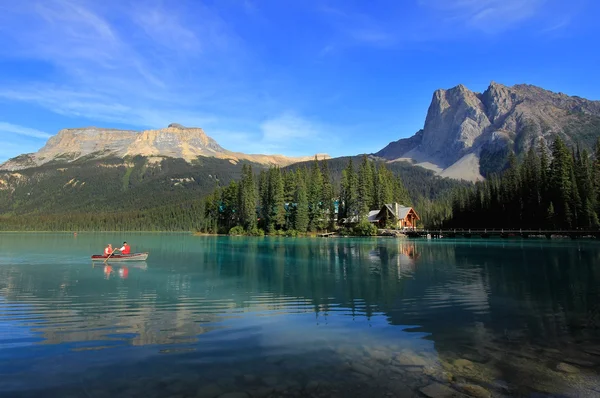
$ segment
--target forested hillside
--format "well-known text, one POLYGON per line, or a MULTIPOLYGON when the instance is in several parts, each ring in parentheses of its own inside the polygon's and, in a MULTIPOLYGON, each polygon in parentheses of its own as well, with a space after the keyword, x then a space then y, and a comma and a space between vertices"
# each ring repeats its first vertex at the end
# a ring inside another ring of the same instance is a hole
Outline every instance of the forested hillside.
MULTIPOLYGON (((243 161, 234 163, 227 160, 212 158, 200 157, 191 164, 182 159, 166 158, 159 161, 151 161, 143 157, 125 159, 79 160, 69 164, 53 163, 16 172, 0 172, 0 215, 45 215, 54 214, 141 211, 181 203, 201 198, 210 192, 218 185, 226 185, 233 179, 239 179, 242 165, 251 163, 243 161)), ((260 170, 261 165, 254 164, 256 170, 260 170)))
POLYGON ((542 147, 538 149, 530 148, 520 165, 512 152, 509 156, 509 168, 500 176, 495 175, 471 188, 458 190, 445 205, 451 207, 451 215, 440 223, 446 228, 457 228, 572 229, 595 229, 599 228, 600 202, 600 139, 596 144, 593 156, 586 150, 569 150, 561 138, 557 138, 552 145, 550 155, 542 147))
MULTIPOLYGON (((251 166, 257 177, 267 166, 246 161, 235 161, 201 156, 190 163, 182 159, 135 157, 99 159, 92 156, 70 161, 53 161, 40 166, 21 170, 0 172, 0 230, 7 230, 174 230, 185 230, 196 229, 203 223, 201 216, 202 199, 219 187, 224 188, 232 181, 240 181, 244 166, 251 166)), ((454 187, 470 185, 437 177, 427 170, 399 162, 387 164, 386 169, 399 177, 409 194, 403 202, 415 202, 419 197, 435 198, 454 187)), ((361 162, 361 157, 329 159, 327 163, 334 196, 339 197, 343 170, 352 158, 357 165, 361 162)), ((281 170, 285 172, 310 168, 313 162, 304 162, 281 170)), ((378 167, 382 164, 375 160, 372 167, 378 167)))
MULTIPOLYGON (((407 162, 401 161, 396 162, 386 162, 384 166, 395 175, 399 176, 404 186, 407 190, 411 201, 416 202, 419 198, 436 199, 445 195, 455 188, 472 186, 473 183, 436 176, 434 172, 421 167, 416 167, 407 162)), ((351 157, 340 157, 327 160, 328 166, 335 189, 339 189, 342 178, 343 171, 347 166, 351 159, 355 165, 361 162, 362 156, 353 156, 351 157)), ((286 167, 282 170, 295 170, 302 167, 309 167, 311 162, 300 162, 286 167)), ((377 164, 384 163, 383 159, 369 155, 369 159, 377 164)))

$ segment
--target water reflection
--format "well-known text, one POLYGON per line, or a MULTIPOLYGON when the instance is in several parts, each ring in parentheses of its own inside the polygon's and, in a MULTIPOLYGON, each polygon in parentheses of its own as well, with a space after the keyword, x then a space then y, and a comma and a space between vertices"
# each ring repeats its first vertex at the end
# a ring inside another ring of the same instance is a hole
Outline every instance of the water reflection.
MULTIPOLYGON (((54 361, 57 354, 65 359, 64 372, 80 372, 81 363, 98 361, 106 366, 130 366, 141 357, 153 357, 174 376, 189 373, 189 366, 233 364, 236 369, 266 377, 276 369, 302 368, 306 379, 316 378, 325 366, 351 378, 368 372, 359 366, 378 367, 377 363, 396 364, 402 378, 414 391, 436 380, 456 385, 471 380, 491 391, 528 394, 536 391, 574 395, 592 391, 597 378, 599 359, 600 250, 594 244, 529 242, 429 242, 386 239, 266 239, 135 236, 137 246, 153 253, 147 263, 79 265, 97 239, 80 233, 75 250, 69 257, 55 250, 63 237, 43 236, 33 253, 17 254, 19 242, 0 242, 0 306, 0 358, 21 365, 24 376, 33 372, 35 362, 54 361), (570 384, 556 368, 562 363, 577 367, 577 387, 570 384), (178 353, 168 359, 156 359, 157 353, 178 353), (446 380, 443 372, 451 372, 453 379, 446 380)), ((145 364, 139 371, 142 378, 156 372, 145 364)), ((379 372, 389 382, 391 376, 382 368, 379 372)), ((24 388, 20 383, 13 377, 13 388, 24 388)), ((8 373, 0 364, 0 376, 8 373)))
POLYGON ((97 263, 92 263, 92 268, 102 268, 104 275, 105 280, 115 276, 126 280, 129 276, 129 271, 130 269, 146 271, 148 267, 146 262, 136 262, 135 264, 131 264, 125 265, 121 263, 112 263, 109 262, 101 264, 97 263))

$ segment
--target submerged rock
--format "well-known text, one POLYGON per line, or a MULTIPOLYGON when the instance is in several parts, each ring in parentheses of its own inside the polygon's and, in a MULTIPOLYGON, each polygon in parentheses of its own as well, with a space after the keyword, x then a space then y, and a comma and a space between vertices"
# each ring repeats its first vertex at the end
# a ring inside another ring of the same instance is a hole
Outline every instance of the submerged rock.
POLYGON ((358 373, 369 376, 374 377, 379 373, 372 367, 366 366, 360 363, 355 363, 351 365, 352 370, 358 373))
POLYGON ((197 390, 196 397, 197 398, 213 398, 218 397, 224 393, 223 389, 217 384, 216 383, 212 383, 201 387, 197 390))
POLYGON ((579 369, 573 366, 563 362, 561 362, 556 366, 556 370, 566 373, 571 373, 571 374, 575 373, 579 373, 579 369))
POLYGON ((470 370, 474 369, 474 363, 466 359, 458 359, 453 362, 453 365, 457 368, 461 370, 465 369, 470 370))
POLYGON ((451 388, 442 384, 438 383, 433 383, 429 385, 420 389, 419 391, 426 396, 432 398, 445 398, 460 397, 464 395, 451 388))
POLYGON ((434 379, 443 383, 450 383, 454 380, 454 376, 451 372, 444 370, 440 368, 432 367, 428 366, 423 369, 423 373, 428 376, 434 379))
POLYGON ((427 366, 427 361, 421 357, 415 354, 411 353, 402 353, 397 355, 394 359, 396 363, 402 366, 427 366))
POLYGON ((229 392, 231 393, 226 393, 218 397, 221 398, 249 398, 249 395, 245 392, 229 392))
POLYGON ((491 398, 492 396, 491 392, 484 388, 480 386, 472 384, 460 384, 456 386, 459 390, 467 394, 472 397, 481 398, 491 398))

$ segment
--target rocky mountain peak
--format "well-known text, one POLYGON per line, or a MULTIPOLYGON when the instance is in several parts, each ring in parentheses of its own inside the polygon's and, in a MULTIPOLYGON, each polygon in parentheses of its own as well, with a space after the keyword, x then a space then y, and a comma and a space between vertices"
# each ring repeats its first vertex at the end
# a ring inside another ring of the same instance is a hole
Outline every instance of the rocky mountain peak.
POLYGON ((579 144, 590 149, 600 133, 600 101, 591 101, 581 98, 553 92, 532 85, 517 85, 510 87, 493 81, 483 93, 472 92, 462 84, 447 90, 440 89, 435 91, 428 111, 423 130, 411 137, 391 143, 375 154, 390 160, 410 160, 448 177, 478 180, 489 174, 500 170, 509 151, 513 151, 519 155, 541 142, 547 145, 553 141, 552 137, 558 134, 572 146, 579 144))
POLYGON ((459 85, 448 90, 437 90, 430 105, 425 123, 421 145, 421 152, 428 155, 425 157, 433 158, 445 165, 452 164, 465 148, 472 146, 481 129, 489 126, 489 121, 486 116, 484 107, 478 96, 463 85, 459 85))
MULTIPOLYGON (((0 165, 0 170, 16 170, 41 165, 53 160, 70 161, 86 156, 105 157, 111 156, 116 157, 132 156, 181 158, 191 162, 199 156, 215 157, 237 161, 244 159, 264 164, 285 165, 315 158, 312 156, 293 158, 280 155, 258 155, 239 153, 229 151, 220 146, 215 140, 207 135, 202 128, 186 127, 176 123, 171 123, 168 127, 161 129, 138 131, 111 129, 92 127, 69 129, 64 129, 49 139, 44 147, 36 153, 19 156, 0 165)), ((319 155, 319 158, 328 158, 328 155, 319 155)))

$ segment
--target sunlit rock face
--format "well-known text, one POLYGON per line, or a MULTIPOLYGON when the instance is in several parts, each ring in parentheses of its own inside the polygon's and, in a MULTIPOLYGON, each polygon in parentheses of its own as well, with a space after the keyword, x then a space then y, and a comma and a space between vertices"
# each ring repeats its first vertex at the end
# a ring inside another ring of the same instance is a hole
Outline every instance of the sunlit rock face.
MULTIPOLYGON (((47 141, 46 145, 36 153, 22 155, 12 159, 0 165, 0 169, 12 171, 41 165, 54 160, 71 161, 86 157, 96 157, 100 158, 110 156, 123 157, 127 156, 164 157, 181 158, 191 162, 199 156, 216 157, 236 161, 244 159, 264 164, 270 164, 283 166, 312 159, 316 156, 296 157, 289 157, 278 155, 247 154, 228 151, 222 147, 202 129, 193 127, 188 128, 174 123, 163 129, 140 131, 109 129, 92 127, 61 130, 47 141)), ((330 158, 325 154, 318 154, 319 159, 330 158)))

